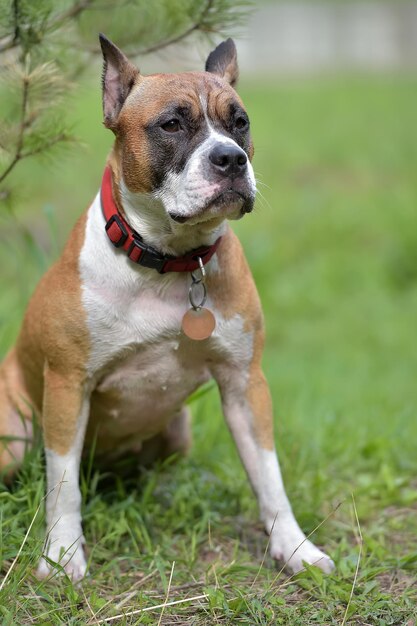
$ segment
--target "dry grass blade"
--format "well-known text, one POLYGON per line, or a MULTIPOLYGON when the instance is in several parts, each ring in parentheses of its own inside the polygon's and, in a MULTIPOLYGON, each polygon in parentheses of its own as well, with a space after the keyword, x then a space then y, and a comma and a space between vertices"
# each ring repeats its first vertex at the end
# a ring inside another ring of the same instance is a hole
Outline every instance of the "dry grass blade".
POLYGON ((158 626, 160 626, 162 618, 169 595, 171 587, 172 578, 175 565, 175 561, 173 561, 169 580, 166 595, 164 604, 162 608, 158 622, 158 626))
POLYGON ((133 584, 129 591, 125 595, 121 594, 115 598, 111 599, 102 606, 99 610, 96 615, 102 612, 114 599, 119 598, 123 598, 114 606, 118 610, 125 604, 131 600, 138 592, 138 588, 143 585, 151 579, 159 571, 155 568, 154 570, 133 584))
POLYGON ((83 588, 82 589, 83 595, 86 603, 92 615, 94 625, 95 624, 97 624, 97 617, 92 608, 87 597, 83 588))
POLYGON ((6 574, 0 586, 0 590, 1 592, 18 559, 21 553, 29 535, 36 518, 41 507, 42 501, 41 501, 37 508, 30 524, 22 542, 17 553, 6 574))
MULTIPOLYGON (((342 502, 339 502, 327 516, 313 529, 297 547, 291 554, 289 558, 285 562, 272 581, 272 582, 266 590, 264 595, 268 594, 271 590, 277 580, 283 572, 288 564, 292 557, 303 544, 322 526, 332 517, 341 506, 342 502)), ((294 573, 290 578, 295 575, 294 573)))
POLYGON ((279 512, 280 511, 277 511, 269 534, 268 539, 260 565, 255 577, 251 585, 250 590, 253 588, 259 576, 264 564, 268 551, 272 535, 279 512))
POLYGON ((361 559, 362 555, 363 547, 363 539, 360 525, 355 501, 353 493, 352 494, 352 499, 354 512, 357 526, 358 534, 359 552, 356 566, 355 573, 349 598, 344 615, 341 626, 345 626, 348 614, 349 609, 352 599, 358 576, 361 559))
POLYGON ((172 601, 168 603, 165 602, 161 604, 141 609, 139 609, 114 616, 104 618, 96 622, 98 624, 102 624, 115 621, 121 619, 135 615, 156 610, 160 608, 182 604, 208 598, 208 594, 204 594, 195 596, 178 600, 172 601))
POLYGON ((3 580, 0 585, 0 593, 2 590, 7 580, 15 566, 26 542, 35 521, 43 502, 56 487, 56 484, 48 493, 44 495, 39 504, 34 514, 30 524, 21 544, 18 551, 5 576, 3 580))

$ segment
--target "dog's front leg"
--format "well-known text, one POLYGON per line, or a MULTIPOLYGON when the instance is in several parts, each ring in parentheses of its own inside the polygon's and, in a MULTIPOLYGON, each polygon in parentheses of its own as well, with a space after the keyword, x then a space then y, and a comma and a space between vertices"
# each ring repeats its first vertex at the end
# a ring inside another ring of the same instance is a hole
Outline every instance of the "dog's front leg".
POLYGON ((80 376, 67 377, 46 368, 43 403, 42 420, 45 448, 47 481, 46 504, 47 532, 44 551, 47 558, 42 557, 37 571, 38 577, 42 578, 53 572, 54 567, 52 562, 60 564, 73 581, 79 580, 85 575, 86 563, 83 548, 84 541, 81 522, 81 495, 79 487, 79 467, 85 432, 89 411, 89 395, 80 376))
POLYGON ((268 386, 259 363, 252 363, 246 371, 233 366, 222 366, 215 374, 220 389, 225 417, 238 449, 239 454, 259 503, 261 518, 270 537, 270 549, 272 557, 285 563, 287 568, 294 572, 303 570, 303 561, 316 565, 327 573, 333 569, 334 565, 331 559, 317 548, 305 537, 294 516, 286 494, 274 445, 273 432, 272 405, 268 386))

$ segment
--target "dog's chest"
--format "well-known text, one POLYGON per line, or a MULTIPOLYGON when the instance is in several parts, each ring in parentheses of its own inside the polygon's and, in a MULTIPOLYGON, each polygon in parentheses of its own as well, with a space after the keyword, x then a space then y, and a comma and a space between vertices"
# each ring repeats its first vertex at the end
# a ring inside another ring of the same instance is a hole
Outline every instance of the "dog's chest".
POLYGON ((104 438, 121 439, 133 435, 140 440, 146 439, 163 429, 167 422, 178 413, 187 397, 197 388, 211 377, 207 362, 203 355, 194 354, 178 340, 172 339, 146 346, 139 346, 126 355, 116 359, 98 381, 91 401, 91 421, 99 424, 100 431, 104 438))
POLYGON ((84 297, 91 337, 91 351, 88 365, 94 387, 91 406, 91 420, 99 420, 102 432, 120 439, 134 433, 146 438, 158 432, 179 409, 184 401, 193 391, 210 377, 210 346, 198 345, 181 334, 181 318, 187 307, 187 289, 184 281, 176 281, 162 294, 156 294, 147 288, 129 291, 109 290, 109 284, 86 288, 84 297))
POLYGON ((143 280, 140 275, 127 278, 120 270, 120 266, 116 261, 112 273, 95 277, 91 281, 87 276, 83 283, 83 302, 87 318, 91 341, 88 369, 91 376, 94 380, 118 381, 118 386, 126 388, 133 379, 148 380, 148 390, 152 384, 164 386, 169 371, 174 379, 176 372, 184 374, 184 370, 194 370, 204 362, 207 350, 184 337, 181 331, 182 317, 189 307, 188 298, 188 276, 175 276, 163 278, 156 274, 154 279, 147 277, 143 280))
MULTIPOLYGON (((124 250, 114 248, 105 234, 105 223, 101 210, 100 200, 98 195, 89 210, 84 242, 79 259, 83 310, 90 336, 90 350, 86 368, 90 377, 96 380, 111 369, 115 363, 129 362, 136 354, 139 361, 146 360, 148 368, 157 363, 162 372, 172 368, 180 371, 185 368, 196 366, 196 359, 203 363, 208 355, 234 349, 234 337, 239 336, 239 351, 242 345, 241 336, 242 319, 224 321, 220 311, 214 311, 217 319, 217 326, 213 341, 194 342, 185 338, 181 331, 182 318, 190 307, 188 295, 191 278, 188 273, 171 273, 160 275, 155 270, 138 267, 129 260, 124 250)), ((207 267, 208 272, 212 271, 216 262, 214 258, 207 267)), ((208 294, 207 306, 215 310, 208 294)))
MULTIPOLYGON (((100 212, 93 212, 94 204, 90 211, 85 240, 80 259, 82 301, 90 337, 90 351, 87 368, 92 387, 91 420, 99 422, 109 435, 122 438, 133 433, 139 433, 145 438, 160 430, 195 389, 210 378, 213 366, 228 355, 235 358, 238 363, 250 357, 252 347, 251 337, 242 337, 243 321, 238 317, 225 321, 217 311, 217 328, 212 338, 201 342, 193 341, 184 336, 181 330, 182 317, 189 307, 188 294, 190 276, 186 274, 159 275, 153 270, 137 271, 122 251, 115 250, 105 237, 100 212)), ((208 306, 215 309, 209 298, 208 306)))

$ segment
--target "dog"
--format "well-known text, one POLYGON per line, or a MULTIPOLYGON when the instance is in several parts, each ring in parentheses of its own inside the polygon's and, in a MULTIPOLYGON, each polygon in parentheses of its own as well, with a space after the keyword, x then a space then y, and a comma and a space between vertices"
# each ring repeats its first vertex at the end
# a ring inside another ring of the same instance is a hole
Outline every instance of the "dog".
POLYGON ((102 80, 104 125, 115 134, 115 142, 108 159, 100 192, 74 228, 59 260, 47 271, 30 300, 17 343, 7 355, 0 368, 0 434, 4 441, 0 456, 0 466, 10 474, 25 454, 22 439, 30 437, 32 416, 42 425, 46 462, 47 488, 46 503, 47 537, 37 573, 40 578, 53 574, 55 562, 76 582, 87 573, 80 509, 79 468, 83 447, 95 440, 97 452, 108 458, 131 451, 140 455, 153 447, 162 454, 184 453, 190 445, 190 420, 184 404, 190 394, 212 377, 219 387, 224 415, 259 505, 261 518, 270 537, 270 553, 293 573, 302 570, 304 561, 330 573, 334 562, 307 539, 295 519, 283 485, 273 437, 273 414, 269 389, 261 368, 264 334, 262 310, 256 289, 240 244, 227 222, 252 211, 257 190, 251 161, 254 153, 246 110, 234 87, 238 78, 237 51, 231 38, 221 43, 207 58, 205 71, 144 76, 110 40, 100 35, 104 63, 102 80))

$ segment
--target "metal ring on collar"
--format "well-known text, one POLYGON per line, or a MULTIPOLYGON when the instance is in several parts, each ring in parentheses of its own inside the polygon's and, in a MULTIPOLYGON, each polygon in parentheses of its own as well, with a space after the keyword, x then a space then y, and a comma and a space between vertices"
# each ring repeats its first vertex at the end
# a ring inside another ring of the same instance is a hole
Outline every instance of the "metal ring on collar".
POLYGON ((200 278, 198 278, 194 275, 197 270, 192 271, 191 274, 192 280, 194 284, 204 283, 206 278, 206 271, 201 257, 199 255, 198 260, 199 264, 200 278))
POLYGON ((189 300, 194 310, 201 309, 204 305, 206 301, 207 295, 207 291, 205 283, 201 280, 191 283, 189 290, 189 300), (203 290, 203 295, 200 302, 198 304, 196 301, 194 292, 197 285, 201 286, 203 290))

